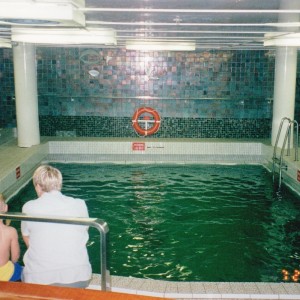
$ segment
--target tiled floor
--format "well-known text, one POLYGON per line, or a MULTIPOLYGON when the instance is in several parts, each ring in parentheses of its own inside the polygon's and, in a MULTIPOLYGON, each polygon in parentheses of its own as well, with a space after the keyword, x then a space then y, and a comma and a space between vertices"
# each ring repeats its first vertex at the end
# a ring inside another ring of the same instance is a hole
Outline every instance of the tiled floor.
MULTIPOLYGON (((111 276, 111 283, 112 291, 132 294, 181 299, 271 299, 300 299, 300 283, 250 283, 214 282, 172 282, 156 280, 150 280, 128 277, 111 276)), ((13 170, 23 161, 27 159, 36 152, 48 141, 44 138, 40 146, 34 146, 30 148, 18 148, 16 140, 0 145, 0 181, 5 175, 13 170)), ((90 288, 93 289, 100 289, 100 280, 98 275, 94 275, 90 288)))
MULTIPOLYGON (((9 142, 0 145, 0 179, 4 177, 4 175, 11 171, 13 169, 17 166, 23 161, 28 158, 36 152, 38 147, 40 147, 40 145, 31 147, 29 148, 21 148, 17 146, 17 141, 14 139, 9 142)), ((46 142, 45 140, 44 143, 46 142)))
MULTIPOLYGON (((213 300, 225 299, 300 299, 300 284, 291 282, 285 283, 280 283, 246 282, 242 283, 234 282, 173 282, 161 280, 144 279, 129 277, 111 276, 111 284, 113 292, 117 292, 135 294, 177 299, 215 299, 213 300)), ((95 274, 92 282, 90 286, 91 289, 99 289, 100 285, 100 276, 95 274)))

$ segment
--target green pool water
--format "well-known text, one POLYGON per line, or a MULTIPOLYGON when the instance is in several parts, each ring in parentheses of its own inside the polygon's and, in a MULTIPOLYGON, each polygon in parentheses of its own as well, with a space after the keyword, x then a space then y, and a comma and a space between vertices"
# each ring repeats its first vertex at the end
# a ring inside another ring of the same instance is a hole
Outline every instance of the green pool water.
MULTIPOLYGON (((109 267, 112 275, 182 281, 279 282, 283 280, 281 269, 299 269, 300 223, 300 201, 295 195, 284 189, 279 193, 274 191, 270 173, 263 166, 243 165, 234 166, 218 165, 166 165, 162 164, 148 165, 111 165, 53 164, 61 170, 64 178, 63 193, 86 200, 90 215, 107 221, 110 230, 109 237, 109 267)), ((94 273, 99 273, 99 233, 91 227, 88 247, 94 273)), ((31 182, 10 202, 10 211, 20 211, 22 206, 27 201, 37 197, 31 182)))

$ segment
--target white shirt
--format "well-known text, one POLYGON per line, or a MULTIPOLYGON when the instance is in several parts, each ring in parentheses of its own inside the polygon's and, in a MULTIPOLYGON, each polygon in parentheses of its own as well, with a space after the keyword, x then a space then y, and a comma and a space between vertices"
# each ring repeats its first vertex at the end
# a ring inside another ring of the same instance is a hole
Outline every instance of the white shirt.
MULTIPOLYGON (((23 221, 21 225, 22 235, 29 236, 29 247, 26 252, 23 259, 25 266, 23 272, 23 280, 28 283, 35 283, 46 284, 59 283, 64 284, 89 280, 92 272, 86 247, 88 239, 88 227, 80 225, 72 225, 23 221)), ((88 217, 88 213, 86 205, 83 200, 65 196, 60 191, 53 191, 49 193, 44 193, 40 198, 27 202, 23 207, 22 212, 29 215, 61 216, 70 217, 88 217)))

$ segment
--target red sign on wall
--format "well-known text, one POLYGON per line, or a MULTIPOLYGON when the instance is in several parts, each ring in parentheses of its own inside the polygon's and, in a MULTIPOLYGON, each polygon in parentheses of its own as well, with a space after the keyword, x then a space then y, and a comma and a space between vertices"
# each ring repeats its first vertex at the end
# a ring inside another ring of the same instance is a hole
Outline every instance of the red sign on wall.
POLYGON ((21 176, 21 170, 19 165, 16 169, 16 179, 19 179, 21 176))
POLYGON ((132 150, 135 151, 145 151, 145 143, 141 142, 135 142, 133 143, 132 144, 132 150))

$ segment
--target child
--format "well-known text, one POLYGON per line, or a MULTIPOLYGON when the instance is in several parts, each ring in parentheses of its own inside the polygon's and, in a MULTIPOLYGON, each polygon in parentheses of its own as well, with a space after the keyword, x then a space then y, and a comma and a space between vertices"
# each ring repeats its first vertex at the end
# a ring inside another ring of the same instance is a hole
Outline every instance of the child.
MULTIPOLYGON (((22 268, 17 262, 19 258, 20 254, 20 248, 18 238, 18 234, 16 229, 12 227, 7 225, 0 219, 0 281, 19 281, 21 278, 22 268)), ((8 209, 7 205, 4 198, 2 194, 0 194, 0 213, 6 213, 8 209)))

